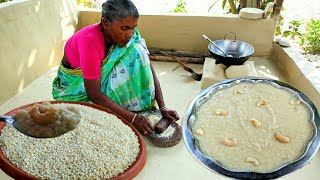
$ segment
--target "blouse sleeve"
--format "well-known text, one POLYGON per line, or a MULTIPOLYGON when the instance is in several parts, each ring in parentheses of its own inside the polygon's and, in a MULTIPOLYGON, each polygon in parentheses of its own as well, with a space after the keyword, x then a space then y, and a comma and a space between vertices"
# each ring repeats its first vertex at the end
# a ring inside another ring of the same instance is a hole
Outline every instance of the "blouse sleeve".
POLYGON ((89 37, 85 37, 83 38, 79 38, 77 43, 78 45, 79 57, 80 61, 80 65, 84 79, 96 79, 100 78, 101 74, 101 63, 102 61, 100 57, 101 52, 100 51, 98 47, 93 40, 89 37))

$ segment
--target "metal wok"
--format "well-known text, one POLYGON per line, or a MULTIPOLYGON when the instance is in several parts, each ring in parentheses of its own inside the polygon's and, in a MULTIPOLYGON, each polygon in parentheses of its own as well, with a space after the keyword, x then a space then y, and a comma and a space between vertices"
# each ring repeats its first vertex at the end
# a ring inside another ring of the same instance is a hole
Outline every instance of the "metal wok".
POLYGON ((210 52, 210 53, 216 60, 216 64, 220 64, 221 63, 227 66, 236 65, 242 65, 245 61, 249 59, 250 57, 254 52, 254 47, 251 45, 247 43, 242 41, 236 40, 236 36, 233 32, 229 32, 225 35, 223 40, 218 40, 214 41, 215 44, 227 54, 232 56, 233 57, 228 57, 211 43, 209 44, 208 48, 210 52), (227 34, 228 34, 230 33, 234 34, 235 38, 234 40, 226 39, 225 39, 227 34))

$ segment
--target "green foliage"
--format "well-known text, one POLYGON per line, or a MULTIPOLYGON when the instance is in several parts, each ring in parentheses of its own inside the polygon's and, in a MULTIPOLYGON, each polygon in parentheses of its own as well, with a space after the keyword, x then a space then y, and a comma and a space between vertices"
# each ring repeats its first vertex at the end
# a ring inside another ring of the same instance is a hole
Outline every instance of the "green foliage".
POLYGON ((310 53, 320 53, 320 19, 316 20, 310 19, 312 20, 307 21, 306 24, 306 31, 303 35, 301 39, 301 44, 305 52, 310 53))
MULTIPOLYGON (((276 23, 275 35, 277 36, 282 34, 282 28, 284 24, 284 19, 283 15, 280 14, 278 18, 277 25, 276 23)), ((273 15, 273 10, 270 14, 271 18, 273 15)), ((284 7, 283 6, 281 9, 282 11, 286 9, 284 7)))
POLYGON ((175 13, 187 13, 186 8, 185 10, 186 2, 182 0, 179 0, 174 10, 172 11, 175 13))
POLYGON ((261 7, 259 8, 264 10, 268 4, 270 2, 274 2, 274 0, 262 0, 261 3, 261 7))
POLYGON ((0 4, 1 3, 12 1, 13 0, 0 0, 0 4))
POLYGON ((282 31, 282 28, 284 24, 284 19, 282 15, 280 15, 278 19, 277 26, 276 24, 275 34, 276 36, 281 35, 282 31))
POLYGON ((225 8, 227 1, 228 0, 223 0, 222 3, 222 9, 226 9, 225 8))
POLYGON ((290 39, 295 40, 296 40, 303 49, 305 53, 320 53, 320 19, 316 20, 311 19, 307 21, 299 20, 294 20, 290 22, 289 29, 285 31, 282 32, 282 36, 285 37, 290 37, 290 39))
POLYGON ((301 39, 302 35, 299 31, 299 28, 302 23, 303 25, 303 22, 302 21, 294 20, 292 21, 291 21, 289 26, 289 30, 284 31, 282 34, 283 37, 288 37, 289 35, 290 39, 294 40, 296 37, 300 39, 301 39))
POLYGON ((228 13, 237 14, 239 14, 240 8, 240 0, 223 0, 222 3, 222 9, 225 9, 228 1, 228 5, 227 7, 228 13), (236 8, 237 7, 239 8, 236 8))

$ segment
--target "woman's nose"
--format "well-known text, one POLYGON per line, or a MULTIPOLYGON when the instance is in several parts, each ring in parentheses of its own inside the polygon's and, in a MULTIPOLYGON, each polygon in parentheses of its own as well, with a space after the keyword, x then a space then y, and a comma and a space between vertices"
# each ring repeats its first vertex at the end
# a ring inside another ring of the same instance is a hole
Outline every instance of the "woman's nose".
POLYGON ((132 35, 133 37, 134 30, 132 29, 130 29, 126 35, 126 38, 131 39, 132 35))

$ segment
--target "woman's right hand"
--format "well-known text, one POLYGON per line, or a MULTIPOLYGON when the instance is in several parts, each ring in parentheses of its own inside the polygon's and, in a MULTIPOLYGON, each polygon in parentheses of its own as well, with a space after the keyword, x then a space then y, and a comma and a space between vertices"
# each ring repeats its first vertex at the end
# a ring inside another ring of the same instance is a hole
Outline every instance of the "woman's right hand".
POLYGON ((133 123, 133 126, 142 134, 146 136, 151 134, 150 133, 154 130, 152 129, 154 129, 151 124, 151 123, 148 118, 145 117, 140 115, 137 115, 133 123))

